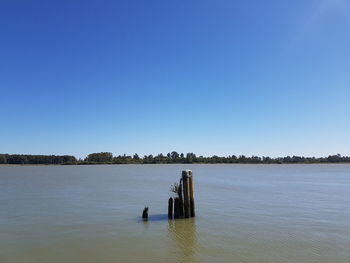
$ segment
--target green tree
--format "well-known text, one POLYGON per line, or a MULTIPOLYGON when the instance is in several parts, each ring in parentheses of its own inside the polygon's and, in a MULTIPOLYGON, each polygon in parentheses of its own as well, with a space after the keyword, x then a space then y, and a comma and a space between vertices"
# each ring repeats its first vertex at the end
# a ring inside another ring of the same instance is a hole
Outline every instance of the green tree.
POLYGON ((0 164, 6 164, 7 163, 7 159, 6 155, 2 154, 0 156, 0 164))
POLYGON ((101 152, 99 153, 93 153, 88 155, 86 159, 87 162, 106 163, 108 163, 112 162, 113 158, 113 157, 112 153, 108 152, 101 152))
POLYGON ((179 158, 179 154, 175 151, 174 151, 172 152, 171 153, 171 159, 175 161, 179 158))

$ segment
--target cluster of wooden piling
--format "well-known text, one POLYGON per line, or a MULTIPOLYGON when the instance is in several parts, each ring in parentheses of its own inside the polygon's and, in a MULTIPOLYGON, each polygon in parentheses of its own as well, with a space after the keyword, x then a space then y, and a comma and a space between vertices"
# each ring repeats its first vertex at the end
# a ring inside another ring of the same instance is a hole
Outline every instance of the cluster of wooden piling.
POLYGON ((194 184, 193 180, 192 171, 188 170, 184 170, 186 171, 182 171, 182 177, 181 177, 178 189, 177 197, 173 198, 169 198, 168 203, 168 218, 171 219, 186 218, 195 217, 195 213, 194 190, 194 184))

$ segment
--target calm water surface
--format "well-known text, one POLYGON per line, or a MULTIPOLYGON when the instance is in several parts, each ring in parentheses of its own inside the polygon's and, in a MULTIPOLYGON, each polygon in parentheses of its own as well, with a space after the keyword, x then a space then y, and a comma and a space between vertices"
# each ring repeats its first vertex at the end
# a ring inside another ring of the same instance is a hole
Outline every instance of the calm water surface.
POLYGON ((205 262, 288 263, 308 262, 327 263, 350 263, 350 165, 139 165, 109 166, 0 166, 0 263, 11 263, 102 262, 205 262), (192 169, 194 173, 197 217, 192 219, 168 221, 166 216, 170 185, 179 179, 183 169, 192 169), (146 205, 150 207, 150 222, 142 222, 139 216, 146 205))

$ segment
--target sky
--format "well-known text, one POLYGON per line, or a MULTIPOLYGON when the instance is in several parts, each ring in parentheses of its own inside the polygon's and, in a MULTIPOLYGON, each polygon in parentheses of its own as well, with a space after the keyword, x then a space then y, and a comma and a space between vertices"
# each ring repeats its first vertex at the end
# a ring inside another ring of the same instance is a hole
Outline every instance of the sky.
POLYGON ((211 0, 179 1, 155 0, 96 1, 86 0, 34 1, 1 0, 0 8, 0 153, 47 154, 70 154, 80 158, 92 152, 108 151, 114 154, 151 154, 166 153, 174 150, 180 153, 194 152, 198 155, 252 155, 277 157, 290 155, 323 156, 334 154, 350 155, 350 0, 258 0, 242 1, 211 0))

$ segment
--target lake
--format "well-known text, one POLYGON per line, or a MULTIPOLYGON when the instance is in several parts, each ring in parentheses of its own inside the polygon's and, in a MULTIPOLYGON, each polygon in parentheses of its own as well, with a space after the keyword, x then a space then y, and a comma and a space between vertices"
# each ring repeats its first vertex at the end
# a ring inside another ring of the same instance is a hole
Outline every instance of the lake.
POLYGON ((118 165, 84 166, 0 166, 0 263, 68 263, 150 262, 187 262, 300 263, 350 263, 350 165, 323 165, 118 165), (186 169, 193 170, 196 206, 196 218, 168 221, 166 213, 171 184, 180 180, 181 172, 186 169), (144 206, 149 206, 150 221, 144 223, 140 218, 144 206))

